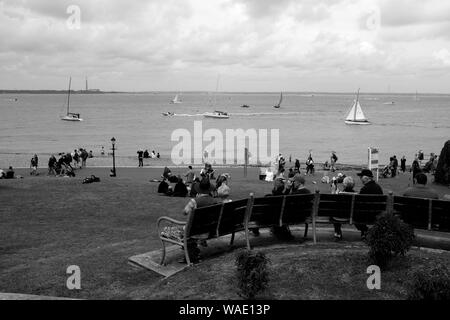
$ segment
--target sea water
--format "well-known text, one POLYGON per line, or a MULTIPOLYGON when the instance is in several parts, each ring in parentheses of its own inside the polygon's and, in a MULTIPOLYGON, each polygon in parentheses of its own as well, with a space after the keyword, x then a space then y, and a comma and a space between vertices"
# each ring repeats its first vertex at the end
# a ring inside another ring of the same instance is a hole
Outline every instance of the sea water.
MULTIPOLYGON (((381 163, 387 163, 390 156, 395 155, 400 159, 404 154, 410 164, 419 148, 426 154, 433 152, 438 154, 445 142, 450 139, 450 95, 421 95, 415 100, 415 94, 361 94, 360 101, 363 111, 372 124, 364 126, 346 125, 344 120, 355 99, 354 94, 339 94, 325 93, 319 94, 283 93, 283 101, 279 110, 272 107, 279 102, 279 93, 184 93, 180 94, 181 104, 169 104, 175 94, 166 92, 138 94, 71 94, 71 112, 81 113, 82 122, 60 121, 66 110, 66 94, 0 94, 0 167, 29 167, 29 160, 35 152, 40 158, 40 166, 45 166, 49 155, 72 151, 81 147, 93 151, 95 158, 87 160, 90 165, 112 165, 110 156, 100 157, 101 147, 110 154, 112 136, 116 139, 116 165, 121 166, 137 166, 137 150, 141 148, 159 152, 164 163, 171 159, 171 151, 178 142, 170 140, 175 129, 186 129, 193 133, 195 121, 202 121, 203 130, 216 128, 225 134, 225 129, 279 129, 279 151, 288 159, 290 155, 293 161, 298 157, 303 164, 311 150, 314 160, 319 163, 328 160, 332 151, 336 152, 339 158, 338 163, 364 165, 367 161, 367 147, 379 148, 381 163), (231 115, 229 119, 204 118, 201 114, 215 110, 225 111, 231 115), (162 112, 174 112, 175 116, 163 116, 162 112), (392 106, 384 103, 394 101, 392 106), (245 104, 251 108, 241 108, 245 104)), ((158 165, 157 159, 149 164, 158 165)))

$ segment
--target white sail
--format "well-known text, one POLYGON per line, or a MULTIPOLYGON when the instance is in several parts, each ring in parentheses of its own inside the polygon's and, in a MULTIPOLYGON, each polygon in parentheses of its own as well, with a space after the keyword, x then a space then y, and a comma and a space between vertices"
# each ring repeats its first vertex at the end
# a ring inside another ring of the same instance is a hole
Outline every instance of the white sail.
POLYGON ((359 101, 355 101, 350 111, 347 116, 346 120, 349 121, 367 121, 367 120, 364 114, 360 105, 359 101))
POLYGON ((369 124, 369 122, 365 116, 362 110, 361 106, 359 102, 359 89, 358 91, 357 97, 355 100, 352 107, 349 112, 345 120, 346 124, 369 124))
POLYGON ((179 94, 176 94, 172 101, 171 102, 171 103, 176 104, 181 103, 181 100, 179 98, 179 94))

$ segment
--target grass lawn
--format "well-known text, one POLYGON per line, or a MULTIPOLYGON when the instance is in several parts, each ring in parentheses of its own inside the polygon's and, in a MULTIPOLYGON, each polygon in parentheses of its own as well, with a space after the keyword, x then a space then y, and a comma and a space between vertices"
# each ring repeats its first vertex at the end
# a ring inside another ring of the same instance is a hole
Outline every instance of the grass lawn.
MULTIPOLYGON (((130 256, 157 249, 161 246, 156 233, 156 219, 163 214, 182 219, 181 211, 188 199, 167 197, 156 194, 157 184, 148 181, 160 177, 162 169, 147 168, 143 169, 131 168, 117 170, 118 178, 109 178, 109 169, 92 168, 78 171, 76 178, 64 178, 46 177, 43 171, 36 177, 27 177, 27 170, 17 171, 24 179, 0 180, 0 292, 6 292, 93 299, 152 298, 197 298, 201 299, 237 297, 231 290, 204 289, 215 280, 217 284, 222 283, 233 272, 232 259, 225 255, 203 263, 163 282, 158 274, 129 266, 126 261, 130 256), (66 287, 66 268, 71 265, 78 265, 81 269, 81 280, 82 290, 69 291, 66 287), (85 185, 81 184, 82 178, 95 174, 101 178, 101 182, 85 185)), ((323 260, 323 270, 343 263, 348 259, 363 259, 357 250, 346 250, 330 259, 328 253, 329 246, 313 248, 308 246, 281 250, 268 250, 269 257, 274 258, 278 251, 284 257, 292 255, 301 260, 301 267, 311 271, 316 259, 323 260), (303 251, 312 253, 306 256, 303 251)), ((294 282, 280 278, 274 282, 287 281, 285 289, 274 287, 269 294, 275 298, 307 298, 360 297, 353 295, 347 296, 346 291, 332 289, 328 290, 325 284, 331 276, 316 276, 317 284, 311 282, 309 291, 299 291, 294 282), (292 295, 298 291, 299 296, 292 295)), ((242 169, 220 169, 231 174, 232 199, 247 197, 253 191, 257 197, 271 192, 272 184, 257 180, 258 170, 251 168, 247 179, 242 176, 242 169)), ((408 186, 409 174, 395 179, 380 180, 384 189, 400 193, 408 186)), ((307 177, 307 186, 312 189, 316 186, 323 192, 329 192, 329 186, 320 183, 321 173, 317 173, 315 177, 307 177), (315 179, 317 184, 311 183, 315 179)), ((291 258, 284 260, 284 264, 276 264, 286 271, 300 266, 291 258)), ((447 187, 435 187, 440 194, 450 193, 447 187)), ((300 279, 307 274, 301 271, 291 274, 300 279)), ((365 268, 355 275, 366 279, 365 268)), ((426 259, 418 252, 417 257, 413 255, 411 259, 426 259)), ((280 273, 275 272, 273 278, 282 277, 280 273)), ((370 298, 370 291, 360 298, 370 298)), ((344 268, 349 267, 356 262, 349 262, 344 268)), ((173 173, 184 173, 180 168, 173 173)))

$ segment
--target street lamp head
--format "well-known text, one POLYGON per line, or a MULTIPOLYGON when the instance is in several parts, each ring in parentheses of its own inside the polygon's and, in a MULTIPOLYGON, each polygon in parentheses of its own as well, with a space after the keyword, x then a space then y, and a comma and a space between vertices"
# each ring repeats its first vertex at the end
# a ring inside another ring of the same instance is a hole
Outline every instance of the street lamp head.
POLYGON ((113 137, 111 139, 112 144, 115 144, 116 139, 113 137))

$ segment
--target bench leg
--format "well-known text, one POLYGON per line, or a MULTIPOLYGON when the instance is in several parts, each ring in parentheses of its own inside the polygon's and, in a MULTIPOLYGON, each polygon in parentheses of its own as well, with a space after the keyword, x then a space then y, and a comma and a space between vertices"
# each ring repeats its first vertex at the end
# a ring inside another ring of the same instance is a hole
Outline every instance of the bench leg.
POLYGON ((235 236, 235 232, 232 232, 230 244, 230 246, 232 246, 234 241, 235 236))
POLYGON ((165 265, 166 250, 165 246, 165 242, 162 240, 161 239, 162 245, 162 256, 161 260, 160 265, 165 265))
POLYGON ((188 250, 188 246, 186 244, 184 247, 185 257, 187 264, 187 266, 190 266, 191 264, 188 250))
POLYGON ((308 223, 305 223, 305 224, 304 238, 306 238, 307 237, 308 229, 309 226, 308 223))
POLYGON ((249 250, 251 250, 251 248, 249 240, 249 230, 247 227, 245 230, 245 234, 247 246, 248 251, 249 250))

